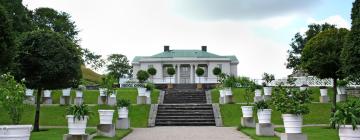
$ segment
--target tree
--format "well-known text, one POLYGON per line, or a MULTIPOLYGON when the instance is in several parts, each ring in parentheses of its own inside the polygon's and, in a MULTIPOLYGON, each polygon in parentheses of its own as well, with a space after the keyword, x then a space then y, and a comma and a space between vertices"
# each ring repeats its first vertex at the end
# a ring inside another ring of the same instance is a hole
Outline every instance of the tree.
POLYGON ((170 85, 171 83, 171 78, 176 72, 174 68, 175 67, 169 67, 165 70, 167 70, 167 74, 170 75, 170 85))
POLYGON ((25 84, 27 88, 37 89, 36 104, 36 108, 34 126, 34 131, 39 131, 40 103, 41 93, 43 89, 60 89, 70 87, 76 87, 81 79, 81 70, 80 68, 81 64, 80 51, 73 42, 62 35, 58 33, 48 30, 38 30, 27 33, 21 41, 19 58, 20 68, 22 76, 25 80, 25 84))
POLYGON ((29 16, 30 12, 22 3, 22 0, 0 0, 0 5, 2 5, 4 7, 8 14, 9 18, 12 22, 11 22, 15 36, 19 36, 23 33, 34 30, 33 25, 29 16))
POLYGON ((127 75, 129 75, 131 67, 129 63, 129 61, 125 55, 119 54, 111 54, 107 59, 107 60, 109 63, 107 66, 107 71, 109 71, 109 74, 112 75, 119 81, 119 78, 123 77, 127 75))
POLYGON ((140 83, 144 83, 149 77, 149 75, 146 71, 142 70, 139 70, 137 73, 137 79, 138 79, 140 83))
POLYGON ((82 49, 82 60, 84 64, 90 65, 90 67, 96 70, 100 69, 101 68, 102 68, 105 63, 105 60, 101 58, 103 56, 93 53, 95 52, 92 52, 87 49, 82 49))
POLYGON ((0 74, 2 74, 8 72, 13 67, 14 63, 14 59, 16 55, 17 50, 15 42, 15 38, 13 34, 12 24, 11 23, 10 19, 9 19, 6 11, 5 8, 0 5, 0 51, 0 63, 1 65, 0 70, 0 74))
POLYGON ((343 65, 343 69, 344 73, 349 76, 348 78, 352 81, 359 83, 360 83, 360 50, 360 21, 360 1, 356 0, 353 4, 352 12, 351 17, 352 21, 352 25, 351 30, 346 41, 346 44, 341 54, 341 57, 343 65))
POLYGON ((340 54, 345 44, 345 38, 348 33, 348 29, 331 29, 320 33, 308 41, 302 53, 301 62, 301 66, 303 70, 310 74, 322 79, 327 78, 333 78, 333 88, 334 92, 333 101, 333 106, 332 111, 335 111, 336 103, 336 95, 337 79, 342 79, 344 75, 341 70, 342 66, 340 62, 340 54))
POLYGON ((299 33, 296 33, 290 45, 291 49, 288 50, 288 55, 286 67, 289 69, 293 69, 295 73, 296 72, 300 70, 301 56, 301 54, 307 42, 315 36, 321 32, 324 31, 331 29, 335 29, 336 28, 335 25, 332 25, 327 23, 321 25, 317 24, 312 24, 308 25, 308 29, 303 36, 299 33))
POLYGON ((79 32, 76 28, 75 22, 71 21, 71 16, 67 13, 63 12, 59 12, 51 8, 38 8, 37 10, 36 8, 32 16, 32 19, 35 24, 39 29, 50 30, 57 32, 64 35, 69 39, 75 42, 77 42, 78 41, 77 36, 79 32))
POLYGON ((219 76, 222 72, 221 68, 217 67, 216 66, 213 70, 213 74, 217 77, 217 81, 219 81, 218 76, 219 78, 219 76))
POLYGON ((201 83, 201 81, 200 77, 204 74, 204 69, 200 67, 199 66, 196 70, 196 74, 199 78, 199 83, 201 83))
POLYGON ((151 67, 152 68, 148 68, 147 72, 151 75, 152 79, 152 81, 153 79, 154 81, 153 76, 156 75, 157 71, 155 68, 151 67))

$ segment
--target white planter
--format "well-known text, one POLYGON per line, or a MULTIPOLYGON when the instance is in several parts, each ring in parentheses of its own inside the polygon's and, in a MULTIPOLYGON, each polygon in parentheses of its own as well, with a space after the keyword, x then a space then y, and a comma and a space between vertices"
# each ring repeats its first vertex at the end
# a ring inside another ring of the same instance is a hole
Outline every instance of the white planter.
POLYGON ((138 89, 137 87, 138 95, 139 96, 145 96, 146 88, 140 87, 138 89))
POLYGON ((283 122, 284 120, 285 133, 302 133, 302 128, 303 120, 301 115, 291 114, 282 114, 283 122))
POLYGON ((63 89, 62 92, 63 96, 70 96, 71 90, 71 88, 66 88, 68 89, 63 89))
POLYGON ((304 91, 308 89, 310 87, 305 86, 301 86, 303 87, 300 87, 300 91, 304 91))
POLYGON ((122 107, 118 108, 118 118, 128 118, 128 108, 126 107, 122 107))
POLYGON ((25 94, 26 92, 26 96, 33 96, 33 94, 34 90, 32 89, 26 89, 25 94))
POLYGON ((260 97, 262 95, 261 91, 262 92, 260 89, 256 89, 255 91, 255 95, 256 97, 260 97))
POLYGON ((328 89, 320 89, 320 95, 323 96, 327 96, 328 92, 328 89))
POLYGON ((272 110, 270 109, 261 109, 263 110, 258 110, 257 114, 259 123, 271 123, 271 118, 272 110))
POLYGON ((105 93, 107 89, 105 88, 99 88, 100 97, 101 96, 106 96, 106 93, 105 93))
POLYGON ((242 110, 243 117, 253 117, 253 106, 241 106, 242 110))
POLYGON ((150 97, 151 93, 151 91, 146 91, 144 95, 147 97, 150 97))
POLYGON ((44 90, 44 97, 51 97, 51 90, 44 90))
POLYGON ((264 87, 264 95, 271 96, 272 92, 272 87, 264 87))
POLYGON ((360 125, 357 125, 358 129, 353 130, 351 125, 343 125, 345 126, 341 126, 339 129, 339 134, 340 140, 359 140, 360 138, 360 125))
POLYGON ((32 130, 32 125, 0 125, 0 140, 28 140, 30 139, 30 135, 32 130))
POLYGON ((78 90, 76 92, 76 97, 81 98, 83 97, 83 92, 78 90))
POLYGON ((98 110, 100 118, 100 124, 112 124, 114 110, 98 110))
POLYGON ((223 90, 219 90, 220 96, 220 97, 224 97, 225 95, 225 91, 223 90))
POLYGON ((345 87, 337 87, 337 93, 340 94, 346 94, 346 90, 345 87))
POLYGON ((78 135, 85 134, 86 127, 88 118, 88 116, 85 116, 84 119, 79 119, 81 120, 76 119, 75 120, 73 115, 67 115, 68 123, 69 134, 78 135))
POLYGON ((224 89, 225 93, 225 96, 228 96, 232 95, 232 91, 231 88, 226 88, 224 89))

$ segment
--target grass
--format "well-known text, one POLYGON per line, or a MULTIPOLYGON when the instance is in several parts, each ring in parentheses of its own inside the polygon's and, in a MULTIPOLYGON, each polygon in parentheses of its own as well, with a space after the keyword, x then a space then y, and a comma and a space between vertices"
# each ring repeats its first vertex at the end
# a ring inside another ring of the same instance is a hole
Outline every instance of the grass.
POLYGON ((103 76, 99 74, 90 69, 85 67, 86 66, 81 66, 82 75, 84 80, 87 84, 97 84, 101 83, 102 77, 103 76))
POLYGON ((256 129, 254 128, 242 128, 239 130, 254 140, 280 140, 280 138, 276 136, 268 137, 270 136, 257 136, 256 133, 256 129))
POLYGON ((125 129, 121 130, 116 130, 116 133, 114 138, 110 138, 102 136, 97 136, 92 139, 95 140, 120 140, 132 132, 132 129, 125 129))
MULTIPOLYGON (((338 131, 336 129, 332 129, 328 127, 303 127, 302 129, 304 134, 306 134, 307 135, 309 140, 339 140, 338 131)), ((275 131, 281 132, 283 133, 285 131, 284 128, 275 128, 275 131)))
MULTIPOLYGON (((316 103, 308 105, 310 109, 310 113, 304 116, 304 124, 328 124, 330 115, 331 104, 323 104, 316 103)), ((241 106, 242 105, 236 104, 223 104, 225 105, 220 105, 220 109, 223 122, 224 126, 238 126, 240 123, 240 118, 242 117, 241 106)), ((277 111, 273 111, 272 114, 272 123, 279 125, 280 125, 284 124, 281 118, 281 113, 277 111)), ((255 120, 258 117, 254 114, 255 120)))
MULTIPOLYGON (((66 106, 43 106, 41 107, 40 118, 40 125, 43 126, 67 126, 66 113, 65 115, 66 106)), ((133 105, 129 108, 129 112, 130 122, 132 127, 147 127, 148 116, 149 116, 150 105, 133 105)), ((103 105, 99 106, 91 106, 89 107, 93 113, 93 114, 88 121, 88 122, 87 126, 91 126, 93 127, 99 124, 99 119, 98 110, 101 109, 115 109, 114 107, 103 105)), ((35 107, 33 106, 29 106, 25 111, 21 120, 20 124, 33 124, 34 119, 35 107)), ((5 115, 0 115, 0 124, 11 124, 11 120, 9 119, 8 114, 3 114, 5 115)), ((115 110, 114 117, 113 121, 115 122, 117 115, 117 110, 115 110)), ((0 107, 0 112, 4 112, 4 109, 0 107)))

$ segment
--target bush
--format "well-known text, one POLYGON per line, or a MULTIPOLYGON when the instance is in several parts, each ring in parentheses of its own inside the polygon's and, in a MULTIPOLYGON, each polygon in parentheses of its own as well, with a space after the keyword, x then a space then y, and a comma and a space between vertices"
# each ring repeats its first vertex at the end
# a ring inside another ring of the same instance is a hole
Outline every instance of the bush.
POLYGON ((309 109, 307 105, 307 104, 311 102, 311 91, 307 90, 301 91, 299 89, 291 88, 287 89, 283 87, 279 86, 274 89, 275 93, 272 98, 272 103, 277 111, 279 111, 283 114, 291 114, 304 115, 309 113, 309 109))
POLYGON ((117 107, 129 107, 131 103, 130 104, 130 100, 124 99, 121 99, 117 100, 117 107))
POLYGON ((264 73, 262 79, 262 81, 263 79, 268 87, 270 83, 275 80, 275 78, 273 74, 264 73))
POLYGON ((339 87, 346 87, 348 83, 348 81, 344 80, 338 80, 337 83, 339 87))
POLYGON ((156 75, 157 71, 155 68, 152 67, 148 69, 147 72, 151 75, 153 76, 156 75))
POLYGON ((175 73, 175 69, 173 67, 169 67, 168 69, 167 67, 167 73, 171 76, 173 76, 175 73))
POLYGON ((73 115, 74 117, 74 121, 75 119, 80 120, 84 120, 85 118, 85 116, 90 116, 92 113, 86 104, 83 104, 79 105, 73 105, 68 107, 66 111, 67 111, 66 114, 69 115, 73 115))
POLYGON ((145 86, 146 90, 151 91, 154 89, 155 89, 155 85, 151 83, 146 83, 145 86))
POLYGON ((145 71, 143 70, 139 70, 137 73, 137 78, 141 84, 142 83, 144 82, 149 78, 149 74, 145 71))
POLYGON ((255 110, 271 109, 270 108, 270 106, 268 102, 263 100, 256 102, 255 103, 255 110))
POLYGON ((330 122, 331 126, 335 128, 335 127, 338 128, 343 125, 352 125, 353 129, 353 130, 357 129, 357 125, 360 125, 360 101, 356 100, 350 100, 352 101, 348 101, 338 106, 336 111, 332 116, 330 119, 330 122))
POLYGON ((222 71, 219 67, 215 67, 213 70, 213 74, 216 76, 220 75, 222 71))

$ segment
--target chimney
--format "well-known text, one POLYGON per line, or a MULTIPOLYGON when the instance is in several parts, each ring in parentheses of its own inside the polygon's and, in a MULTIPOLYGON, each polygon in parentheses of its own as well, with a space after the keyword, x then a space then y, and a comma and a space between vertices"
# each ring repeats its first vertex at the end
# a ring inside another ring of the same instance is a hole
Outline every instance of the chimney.
POLYGON ((202 51, 207 52, 207 46, 202 46, 201 49, 202 51))
POLYGON ((170 47, 166 45, 165 47, 164 45, 164 52, 168 52, 170 48, 170 47))

